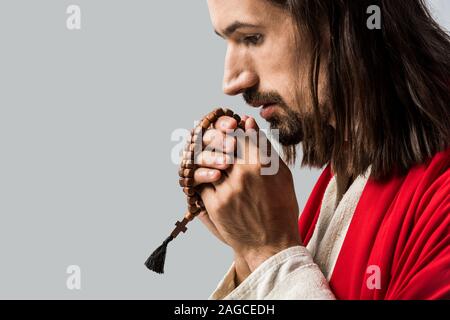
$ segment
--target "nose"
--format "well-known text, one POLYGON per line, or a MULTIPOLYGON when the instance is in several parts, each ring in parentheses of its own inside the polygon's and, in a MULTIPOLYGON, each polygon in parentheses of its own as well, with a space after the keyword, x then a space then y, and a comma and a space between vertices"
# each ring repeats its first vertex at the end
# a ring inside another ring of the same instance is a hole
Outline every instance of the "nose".
POLYGON ((244 92, 245 90, 253 87, 257 84, 259 80, 257 75, 255 71, 253 70, 251 61, 246 55, 241 53, 236 49, 231 46, 228 46, 225 62, 223 84, 223 92, 228 95, 234 96, 244 92))

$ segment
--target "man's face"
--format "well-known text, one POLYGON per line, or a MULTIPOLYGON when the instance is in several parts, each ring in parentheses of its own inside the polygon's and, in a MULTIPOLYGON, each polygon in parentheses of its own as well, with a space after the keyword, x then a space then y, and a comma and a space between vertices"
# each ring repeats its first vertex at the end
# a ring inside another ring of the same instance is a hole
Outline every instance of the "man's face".
MULTIPOLYGON (((307 39, 300 35, 295 39, 297 32, 294 21, 288 12, 264 0, 208 0, 209 11, 213 26, 216 32, 228 42, 224 71, 223 89, 226 94, 233 95, 242 94, 247 103, 255 107, 262 107, 261 114, 271 125, 271 129, 279 129, 280 141, 284 146, 297 144, 310 134, 303 130, 302 121, 312 121, 313 115, 309 84, 309 70, 311 54, 307 39)), ((321 70, 319 78, 319 106, 327 104, 324 81, 324 70, 321 70)), ((324 117, 329 118, 328 113, 324 112, 324 117)), ((327 123, 331 119, 324 119, 327 123)))

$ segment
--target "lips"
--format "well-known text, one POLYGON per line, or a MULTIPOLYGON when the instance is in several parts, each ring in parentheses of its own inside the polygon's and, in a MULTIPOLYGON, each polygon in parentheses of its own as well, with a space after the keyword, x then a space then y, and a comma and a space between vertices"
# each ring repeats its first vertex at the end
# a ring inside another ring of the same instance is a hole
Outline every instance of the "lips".
POLYGON ((265 119, 267 120, 272 117, 273 114, 277 105, 278 105, 277 102, 269 101, 265 100, 254 100, 246 99, 246 102, 251 106, 255 108, 261 108, 260 112, 260 116, 265 119))
POLYGON ((272 117, 273 113, 275 112, 276 104, 270 103, 262 105, 262 108, 260 112, 260 116, 265 119, 267 120, 272 117))

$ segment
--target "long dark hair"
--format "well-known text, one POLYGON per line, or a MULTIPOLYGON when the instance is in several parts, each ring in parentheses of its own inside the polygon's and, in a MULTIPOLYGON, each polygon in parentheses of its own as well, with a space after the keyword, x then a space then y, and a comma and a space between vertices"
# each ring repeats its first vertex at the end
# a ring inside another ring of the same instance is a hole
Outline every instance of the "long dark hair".
POLYGON ((299 32, 306 32, 309 36, 313 50, 310 72, 310 83, 315 112, 318 117, 318 71, 321 63, 328 63, 330 98, 337 126, 331 136, 318 125, 313 129, 315 140, 303 144, 303 165, 322 167, 331 162, 335 171, 355 176, 363 173, 372 164, 372 176, 377 179, 385 178, 394 173, 405 174, 411 166, 424 162, 438 152, 447 149, 450 144, 450 37, 435 21, 423 0, 268 0, 288 10, 296 21, 299 32), (381 10, 381 29, 370 30, 367 26, 369 15, 366 8, 376 4, 381 10), (324 41, 329 41, 329 61, 321 61, 321 50, 324 41), (324 25, 329 33, 329 39, 323 36, 324 25))

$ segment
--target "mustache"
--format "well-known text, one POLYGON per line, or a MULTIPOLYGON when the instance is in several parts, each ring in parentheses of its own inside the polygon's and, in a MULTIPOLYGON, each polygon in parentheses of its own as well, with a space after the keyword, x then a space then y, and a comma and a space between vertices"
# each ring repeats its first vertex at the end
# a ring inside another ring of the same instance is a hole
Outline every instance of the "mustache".
POLYGON ((252 105, 261 105, 269 103, 278 104, 284 106, 286 106, 286 104, 280 94, 279 95, 276 91, 264 92, 259 92, 256 88, 252 88, 247 90, 243 93, 243 98, 247 104, 252 105))

